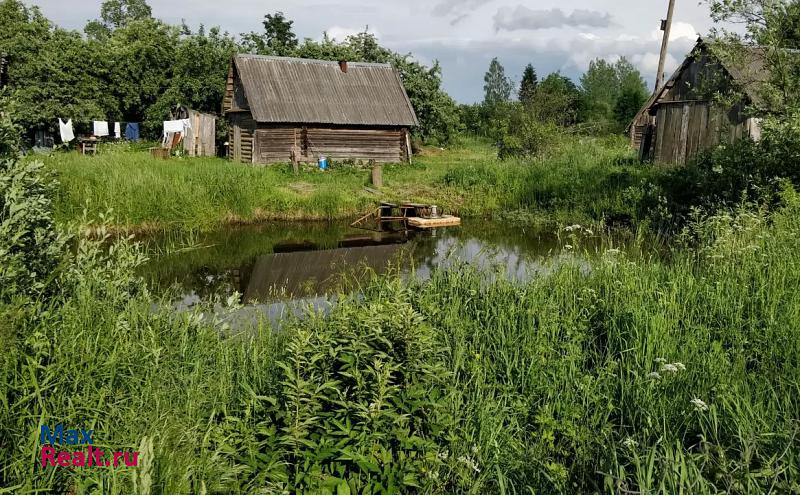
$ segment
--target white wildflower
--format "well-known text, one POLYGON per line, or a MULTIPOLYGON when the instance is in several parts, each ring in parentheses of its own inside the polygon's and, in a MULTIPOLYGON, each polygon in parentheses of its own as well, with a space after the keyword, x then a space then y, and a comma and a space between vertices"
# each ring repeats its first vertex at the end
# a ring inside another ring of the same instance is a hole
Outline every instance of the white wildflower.
POLYGON ((629 449, 633 449, 637 447, 638 446, 638 442, 637 442, 630 437, 625 439, 622 443, 623 446, 629 449))
POLYGON ((661 372, 664 373, 671 373, 673 374, 679 372, 678 367, 673 364, 664 364, 661 368, 661 372))
POLYGON ((695 409, 699 411, 706 411, 708 410, 708 406, 705 402, 698 398, 695 398, 690 401, 692 405, 694 405, 695 409))
POLYGON ((473 445, 471 450, 473 454, 477 454, 479 450, 477 446, 478 445, 473 445))
POLYGON ((664 364, 668 361, 666 359, 662 358, 656 358, 655 361, 656 364, 664 364))
POLYGON ((717 164, 712 169, 713 172, 719 174, 723 173, 723 169, 721 165, 717 164))
POLYGON ((686 370, 686 366, 682 363, 680 362, 676 362, 672 364, 680 371, 684 371, 686 370))
POLYGON ((647 375, 647 377, 648 379, 653 380, 657 380, 661 379, 661 375, 657 372, 652 372, 647 375))
POLYGON ((449 457, 449 452, 445 450, 445 451, 437 453, 437 456, 439 460, 446 461, 449 457))
POLYGON ((573 246, 568 244, 564 246, 565 249, 569 251, 569 250, 573 250, 573 246))
POLYGON ((478 473, 480 472, 480 469, 476 461, 471 458, 472 457, 466 456, 462 456, 458 458, 459 462, 462 462, 466 466, 471 469, 478 473))

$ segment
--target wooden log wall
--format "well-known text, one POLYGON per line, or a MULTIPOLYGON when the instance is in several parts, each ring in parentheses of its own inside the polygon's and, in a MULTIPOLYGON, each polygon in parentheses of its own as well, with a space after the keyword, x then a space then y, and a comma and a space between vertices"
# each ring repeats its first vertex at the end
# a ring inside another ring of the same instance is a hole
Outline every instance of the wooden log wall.
POLYGON ((405 137, 401 130, 332 129, 314 128, 308 128, 307 135, 308 153, 316 157, 322 155, 335 159, 349 159, 372 160, 379 162, 402 162, 404 157, 405 137))
POLYGON ((408 157, 407 144, 408 140, 404 129, 380 129, 334 128, 296 126, 279 126, 262 124, 256 131, 254 163, 265 164, 290 161, 292 149, 296 147, 299 151, 301 160, 315 161, 322 155, 334 160, 373 160, 379 163, 391 162, 395 163, 405 161, 408 157))

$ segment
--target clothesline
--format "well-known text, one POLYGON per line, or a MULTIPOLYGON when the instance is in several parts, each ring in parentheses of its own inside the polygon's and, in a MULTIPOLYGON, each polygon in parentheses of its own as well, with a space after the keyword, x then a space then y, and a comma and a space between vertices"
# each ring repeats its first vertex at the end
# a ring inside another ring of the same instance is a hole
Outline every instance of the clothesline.
MULTIPOLYGON (((63 143, 69 143, 75 139, 73 124, 72 119, 69 119, 65 122, 60 118, 58 118, 60 135, 63 143)), ((138 141, 140 138, 140 123, 128 122, 125 128, 125 139, 132 141, 138 141)), ((109 122, 105 121, 93 121, 92 126, 93 136, 100 137, 110 136, 109 127, 109 122)), ((120 139, 123 137, 122 132, 122 122, 114 122, 113 128, 113 135, 115 139, 120 139)))
MULTIPOLYGON (((172 139, 173 136, 178 133, 184 136, 191 127, 190 119, 186 119, 163 121, 163 140, 172 139)), ((65 122, 59 117, 59 127, 61 138, 63 143, 68 143, 75 139, 72 120, 70 119, 65 122)), ((110 135, 108 121, 93 121, 92 125, 93 135, 97 137, 105 137, 110 135)), ((125 138, 132 141, 137 141, 140 137, 140 132, 139 123, 127 123, 125 130, 125 138)), ((113 129, 114 137, 117 139, 122 139, 121 122, 114 122, 113 129)))

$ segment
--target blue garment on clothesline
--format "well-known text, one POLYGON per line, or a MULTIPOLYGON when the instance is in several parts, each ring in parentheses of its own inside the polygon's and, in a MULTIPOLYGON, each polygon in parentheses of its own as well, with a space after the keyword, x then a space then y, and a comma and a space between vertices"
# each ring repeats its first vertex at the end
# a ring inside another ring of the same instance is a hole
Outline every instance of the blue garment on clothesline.
POLYGON ((125 131, 125 139, 132 141, 139 141, 140 137, 139 123, 127 123, 125 131))

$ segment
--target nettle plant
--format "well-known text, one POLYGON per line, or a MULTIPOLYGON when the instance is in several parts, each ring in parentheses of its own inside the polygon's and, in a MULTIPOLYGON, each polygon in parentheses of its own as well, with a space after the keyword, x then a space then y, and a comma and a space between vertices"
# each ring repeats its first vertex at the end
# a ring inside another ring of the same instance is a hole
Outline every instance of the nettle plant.
MULTIPOLYGON (((446 400, 448 373, 437 354, 433 329, 410 304, 399 281, 387 281, 381 290, 387 290, 383 297, 365 297, 370 303, 340 304, 326 317, 315 317, 290 331, 284 355, 277 365, 278 384, 271 396, 261 396, 262 409, 255 428, 243 428, 241 456, 251 477, 246 483, 248 488, 290 489, 300 493, 432 493, 446 491, 449 485, 468 483, 474 472, 458 468, 447 453, 449 443, 456 441, 452 432, 455 420, 446 400)), ((245 426, 234 422, 236 429, 245 426)))

